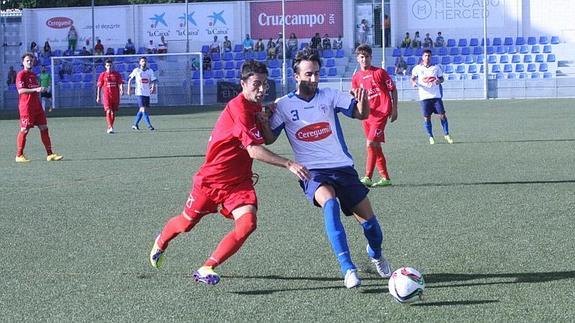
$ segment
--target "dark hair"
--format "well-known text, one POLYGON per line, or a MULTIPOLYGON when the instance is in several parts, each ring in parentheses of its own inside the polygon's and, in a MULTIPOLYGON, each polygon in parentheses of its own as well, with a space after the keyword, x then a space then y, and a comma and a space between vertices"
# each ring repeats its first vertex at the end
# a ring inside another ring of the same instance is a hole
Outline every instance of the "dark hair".
POLYGON ((424 51, 423 49, 422 55, 426 53, 430 54, 431 55, 432 55, 432 51, 429 49, 425 49, 424 51))
POLYGON ((317 50, 312 48, 305 48, 297 53, 295 57, 292 62, 292 66, 293 72, 297 74, 298 72, 301 61, 308 61, 317 62, 320 68, 321 66, 321 60, 319 54, 317 50))
POLYGON ((112 59, 109 58, 105 60, 105 64, 109 64, 107 63, 112 64, 113 64, 113 63, 112 59))
POLYGON ((365 44, 361 44, 356 48, 355 53, 356 56, 362 54, 366 56, 372 56, 372 49, 369 45, 365 44))
POLYGON ((249 77, 255 75, 253 74, 259 73, 268 75, 268 71, 267 67, 264 63, 254 60, 247 60, 242 64, 241 69, 241 80, 246 81, 249 77))
POLYGON ((138 60, 138 61, 144 59, 147 63, 147 57, 143 56, 141 56, 138 60))
POLYGON ((21 58, 22 62, 25 58, 25 57, 29 57, 28 56, 32 59, 36 59, 36 58, 34 54, 30 52, 27 52, 23 54, 21 58))

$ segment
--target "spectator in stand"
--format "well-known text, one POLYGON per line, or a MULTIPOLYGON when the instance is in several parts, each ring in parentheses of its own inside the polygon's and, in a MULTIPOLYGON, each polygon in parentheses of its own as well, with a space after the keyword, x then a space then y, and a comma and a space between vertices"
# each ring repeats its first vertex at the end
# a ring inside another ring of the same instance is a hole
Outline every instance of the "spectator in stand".
POLYGON ((59 71, 60 80, 64 80, 65 76, 65 74, 71 75, 72 73, 72 66, 69 61, 63 61, 63 62, 59 71))
POLYGON ((298 40, 295 34, 296 33, 291 33, 288 39, 287 44, 287 53, 289 58, 291 58, 298 50, 298 40))
POLYGON ((130 55, 131 54, 136 54, 136 51, 135 46, 131 39, 128 39, 126 44, 124 48, 124 54, 130 55))
POLYGON ((283 35, 280 31, 278 34, 278 36, 275 42, 276 46, 281 40, 283 43, 283 35))
POLYGON ((10 85, 15 84, 16 79, 17 75, 17 72, 15 71, 13 66, 10 66, 9 69, 7 77, 7 84, 10 85))
POLYGON ((206 71, 208 71, 212 69, 211 62, 211 56, 209 55, 204 55, 203 58, 203 69, 206 71))
POLYGON ((246 34, 246 38, 244 39, 243 44, 244 52, 250 52, 254 50, 254 44, 252 39, 251 39, 249 34, 246 34))
POLYGON ((431 38, 429 33, 426 33, 426 35, 423 41, 422 47, 423 46, 425 48, 432 48, 433 46, 433 40, 431 38))
POLYGON ((411 43, 411 44, 413 48, 420 48, 421 46, 421 41, 419 31, 416 31, 413 39, 411 43))
POLYGON ((255 45, 254 49, 256 52, 265 51, 265 45, 262 39, 263 38, 259 38, 255 45))
POLYGON ((214 36, 214 39, 209 48, 209 52, 212 53, 220 53, 221 49, 219 41, 217 36, 214 36))
POLYGON ((96 46, 95 44, 94 51, 94 55, 103 55, 104 53, 104 48, 103 44, 102 44, 100 39, 97 39, 96 46))
POLYGON ((367 44, 367 38, 369 26, 368 22, 366 19, 362 19, 360 24, 358 27, 359 29, 358 34, 358 38, 359 44, 367 44))
POLYGON ((45 43, 43 47, 41 55, 44 57, 50 57, 52 54, 51 47, 48 41, 45 41, 45 43))
POLYGON ((232 44, 230 40, 229 41, 227 34, 225 37, 224 35, 223 50, 225 52, 231 52, 232 50, 232 44))
POLYGON ((106 50, 105 56, 106 55, 115 55, 114 48, 112 47, 108 47, 106 50))
POLYGON ((383 26, 384 24, 385 42, 385 47, 390 47, 391 45, 391 24, 390 19, 388 15, 384 15, 384 21, 383 26))
POLYGON ((33 63, 35 67, 38 63, 39 53, 39 49, 37 43, 34 41, 32 41, 30 45, 30 49, 29 52, 33 54, 35 57, 35 59, 33 63))
POLYGON ((339 35, 337 39, 333 41, 333 49, 339 50, 337 49, 342 49, 343 46, 342 35, 339 35))
POLYGON ((82 50, 80 52, 80 56, 90 56, 91 54, 91 52, 87 50, 87 48, 86 47, 82 47, 82 50))
POLYGON ((78 34, 74 26, 75 25, 71 25, 67 36, 68 42, 68 50, 69 50, 73 53, 75 53, 78 39, 78 34))
POLYGON ((321 37, 319 33, 315 33, 314 37, 311 38, 310 47, 310 48, 315 49, 321 49, 321 37))
POLYGON ((281 39, 276 42, 276 58, 281 59, 283 59, 284 51, 285 47, 283 45, 283 39, 282 41, 281 39))
POLYGON ((441 32, 438 32, 435 43, 435 47, 442 47, 446 44, 445 43, 444 37, 443 37, 441 32))
POLYGON ((169 52, 168 51, 168 44, 163 35, 162 34, 160 41, 160 42, 158 45, 157 53, 161 54, 169 52))
POLYGON ((396 62, 394 74, 399 75, 406 75, 408 66, 407 65, 406 61, 404 60, 403 56, 400 56, 397 60, 396 62))
POLYGON ((322 47, 324 50, 327 49, 331 49, 332 47, 331 41, 328 34, 326 33, 322 41, 322 47))
POLYGON ((157 50, 154 44, 153 45, 153 40, 149 40, 149 42, 146 48, 146 54, 153 54, 157 52, 157 50))
POLYGON ((267 44, 267 58, 270 59, 275 59, 276 57, 276 46, 272 38, 270 38, 267 44))
POLYGON ((406 32, 405 36, 400 46, 402 48, 407 48, 411 46, 411 40, 409 32, 406 32))

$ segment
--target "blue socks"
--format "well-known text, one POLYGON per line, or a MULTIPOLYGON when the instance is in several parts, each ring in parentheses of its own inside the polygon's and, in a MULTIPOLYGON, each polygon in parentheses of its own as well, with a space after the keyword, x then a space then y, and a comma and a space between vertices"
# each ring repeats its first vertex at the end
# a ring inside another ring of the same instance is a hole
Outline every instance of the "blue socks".
POLYGON ((134 125, 136 125, 137 126, 141 120, 143 115, 143 112, 139 111, 136 115, 136 116, 134 120, 134 125))
POLYGON ((426 131, 429 137, 433 137, 432 126, 431 119, 424 121, 424 128, 426 131))
POLYGON ((369 220, 361 224, 363 228, 364 234, 368 242, 369 247, 368 249, 368 253, 371 258, 378 259, 382 257, 382 251, 383 233, 379 224, 377 220, 376 216, 372 216, 369 220))
POLYGON ((352 262, 345 231, 340 218, 340 207, 338 201, 335 199, 330 199, 324 204, 323 209, 326 234, 331 244, 333 251, 338 259, 343 276, 350 269, 356 269, 352 262))
POLYGON ((444 135, 448 135, 449 134, 449 130, 447 117, 443 117, 445 118, 441 119, 441 123, 443 130, 444 135))
POLYGON ((141 120, 143 118, 148 128, 153 128, 150 120, 149 115, 147 112, 143 112, 139 111, 136 115, 136 116, 134 120, 134 125, 139 125, 139 123, 141 120))

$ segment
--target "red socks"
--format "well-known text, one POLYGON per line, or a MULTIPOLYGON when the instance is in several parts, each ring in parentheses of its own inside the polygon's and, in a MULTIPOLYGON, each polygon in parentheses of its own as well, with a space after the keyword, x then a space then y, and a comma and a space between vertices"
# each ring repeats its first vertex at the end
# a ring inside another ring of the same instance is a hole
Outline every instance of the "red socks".
POLYGON ((44 144, 47 154, 50 155, 54 152, 52 152, 51 142, 49 134, 48 129, 41 129, 40 132, 42 143, 44 144))
POLYGON ((26 143, 26 139, 28 132, 19 131, 17 137, 17 157, 22 156, 26 143))
POLYGON ((114 123, 115 119, 115 115, 113 111, 108 110, 107 112, 106 110, 106 120, 108 128, 113 128, 114 123))
POLYGON ((367 148, 366 169, 365 173, 367 177, 372 178, 375 165, 377 167, 381 176, 386 179, 390 179, 387 169, 386 160, 381 146, 368 146, 367 148))
POLYGON ((208 266, 215 267, 221 264, 237 252, 252 232, 256 229, 257 225, 256 215, 253 213, 246 213, 235 221, 235 229, 226 235, 221 241, 210 257, 204 264, 204 266, 208 266))
POLYGON ((377 156, 377 152, 375 151, 375 147, 369 146, 367 146, 367 154, 366 163, 365 176, 369 177, 370 179, 372 178, 377 156))
POLYGON ((380 146, 376 148, 377 152, 377 157, 376 164, 381 176, 386 179, 390 179, 387 168, 385 156, 384 155, 381 146, 380 146))
POLYGON ((191 221, 182 214, 173 217, 167 222, 162 231, 160 235, 160 239, 158 241, 158 247, 163 250, 167 248, 170 241, 183 232, 189 232, 199 221, 199 219, 192 219, 191 221))

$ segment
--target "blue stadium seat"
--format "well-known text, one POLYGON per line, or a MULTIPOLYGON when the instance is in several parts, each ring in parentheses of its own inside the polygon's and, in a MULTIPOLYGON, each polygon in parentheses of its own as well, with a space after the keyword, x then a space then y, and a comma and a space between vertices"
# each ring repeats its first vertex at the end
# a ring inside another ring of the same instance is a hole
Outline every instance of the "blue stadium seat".
POLYGON ((453 59, 449 56, 443 56, 441 59, 441 63, 442 65, 446 65, 451 64, 452 60, 453 59))
POLYGON ((511 62, 514 63, 520 63, 521 61, 521 55, 517 54, 513 55, 512 56, 511 62))
POLYGON ((543 74, 543 78, 553 78, 553 74, 550 72, 546 72, 543 74))
POLYGON ((529 45, 533 45, 537 44, 537 38, 533 36, 531 36, 527 38, 527 44, 529 45))
POLYGON ((536 72, 537 68, 536 69, 536 64, 532 63, 529 63, 527 66, 527 72, 536 72))
POLYGON ((301 42, 303 43, 300 43, 300 48, 298 49, 302 50, 310 45, 308 44, 310 43, 305 42, 301 42))
POLYGON ((502 41, 501 38, 497 37, 493 38, 492 46, 500 46, 502 45, 502 41))
POLYGON ((477 73, 477 65, 473 64, 471 65, 469 65, 468 68, 467 72, 473 74, 473 73, 477 73))
POLYGON ((559 44, 560 42, 559 36, 551 36, 551 38, 550 43, 553 44, 559 44))
POLYGON ((552 51, 552 46, 550 45, 544 45, 543 49, 543 53, 551 53, 552 51))
POLYGON ((232 52, 224 52, 222 58, 225 61, 231 61, 233 60, 233 56, 232 52))
POLYGON ((543 63, 544 61, 544 55, 542 54, 539 54, 535 55, 535 62, 538 63, 543 63))
POLYGON ((527 54, 531 51, 529 51, 529 47, 526 45, 521 45, 519 51, 522 54, 527 54))
POLYGON ((547 57, 546 61, 549 62, 555 62, 556 60, 555 54, 548 54, 547 57))
POLYGON ((469 44, 469 46, 474 47, 479 46, 479 42, 478 38, 471 38, 469 44))
POLYGON ((224 74, 223 70, 216 70, 215 72, 214 70, 213 77, 215 79, 220 80, 224 78, 224 74))
POLYGON ((343 58, 345 54, 344 50, 342 49, 337 49, 336 52, 335 57, 338 58, 343 58))
POLYGON ((488 46, 487 49, 487 54, 490 55, 494 54, 495 52, 495 48, 492 46, 488 46))
POLYGON ((491 73, 500 73, 501 71, 500 65, 498 64, 494 64, 492 65, 491 66, 491 73))
MULTIPOLYGON (((281 78, 281 69, 279 68, 273 68, 272 70, 271 68, 270 78, 274 78, 276 79, 281 78)), ((323 68, 322 69, 323 71, 323 68)))
POLYGON ((465 73, 465 65, 457 65, 456 69, 456 73, 463 74, 461 73, 465 73))
POLYGON ((219 53, 212 53, 210 54, 211 56, 212 61, 220 61, 221 59, 221 57, 219 53))
POLYGON ((475 63, 474 56, 472 55, 469 55, 465 56, 465 58, 464 63, 467 64, 473 64, 475 63))
POLYGON ((267 59, 266 52, 264 51, 258 51, 260 52, 256 52, 255 56, 256 60, 261 61, 265 61, 267 59))
POLYGON ((320 69, 320 77, 324 78, 325 77, 327 76, 327 69, 323 67, 321 68, 320 69))
POLYGON ((256 55, 254 52, 248 51, 250 52, 244 52, 244 59, 247 60, 251 60, 255 59, 256 55))
POLYGON ((541 52, 540 46, 538 45, 533 45, 531 49, 531 53, 536 54, 541 52))
POLYGON ((201 47, 201 51, 204 55, 208 53, 209 51, 209 45, 204 45, 201 47))
POLYGON ((539 39, 539 44, 544 45, 548 44, 549 42, 549 40, 547 36, 540 36, 539 39))
POLYGON ((476 55, 481 55, 483 52, 483 47, 474 47, 473 50, 473 54, 476 55))
POLYGON ((505 36, 503 45, 507 46, 512 45, 513 45, 513 38, 511 37, 506 37, 505 36))
POLYGON ((193 71, 192 74, 192 79, 200 79, 200 71, 193 71))
POLYGON ((484 62, 484 55, 477 55, 476 58, 476 63, 479 64, 483 64, 484 62))
POLYGON ((81 82, 82 80, 82 74, 78 73, 72 75, 71 80, 73 82, 81 82))
POLYGON ((515 73, 508 73, 507 76, 508 79, 516 79, 516 77, 517 77, 515 73))
POLYGON ((548 64, 546 63, 542 63, 540 64, 539 65, 539 72, 547 72, 548 70, 548 64))
POLYGON ((410 56, 414 55, 414 52, 412 48, 409 47, 404 49, 404 53, 403 55, 407 57, 410 56))
POLYGON ((225 73, 225 79, 231 80, 235 79, 235 70, 226 70, 225 73))
POLYGON ((454 73, 453 66, 451 65, 446 65, 444 69, 444 73, 447 74, 449 74, 454 73))
POLYGON ((416 48, 415 52, 414 53, 415 56, 420 57, 422 56, 423 52, 423 48, 416 48))
POLYGON ((436 65, 440 63, 440 57, 438 56, 432 56, 431 59, 431 63, 432 65, 436 65))
POLYGON ((438 54, 440 56, 444 56, 448 54, 448 52, 447 48, 443 47, 441 47, 440 49, 439 47, 438 54))
POLYGON ((518 51, 516 46, 514 45, 510 45, 509 47, 508 45, 507 52, 509 54, 516 54, 518 51))
POLYGON ((506 54, 507 52, 507 46, 500 46, 496 47, 496 54, 506 54))
POLYGON ((467 39, 463 38, 461 39, 459 39, 458 42, 458 47, 466 47, 467 45, 467 39))
POLYGON ((138 54, 144 54, 146 50, 145 47, 139 47, 137 53, 138 54))
POLYGON ((461 56, 454 56, 453 60, 453 64, 463 64, 463 57, 461 56))
POLYGON ((505 73, 511 73, 513 70, 512 64, 504 64, 503 71, 505 73))
POLYGON ((503 79, 505 78, 505 74, 501 72, 500 72, 496 74, 496 79, 503 79))
POLYGON ((455 39, 448 39, 447 42, 446 46, 449 47, 454 47, 456 46, 456 42, 455 39))
POLYGON ((385 70, 386 70, 386 71, 390 76, 395 74, 395 67, 393 66, 387 66, 385 70))
POLYGON ((539 73, 535 72, 534 72, 530 74, 530 78, 535 79, 539 78, 540 77, 539 73))
POLYGON ((488 63, 491 64, 496 64, 497 62, 497 56, 495 55, 489 55, 488 58, 488 63))
POLYGON ((515 45, 522 46, 520 45, 525 45, 526 41, 525 43, 525 38, 521 36, 517 37, 516 36, 515 45))
POLYGON ((214 87, 215 85, 215 81, 212 79, 205 79, 204 82, 204 86, 207 87, 214 87))
POLYGON ((211 70, 206 70, 208 71, 204 71, 203 75, 204 79, 211 79, 213 76, 213 74, 211 70))
POLYGON ((223 69, 223 65, 222 61, 215 61, 213 65, 213 70, 219 70, 223 69))
POLYGON ((464 55, 469 55, 471 54, 471 50, 470 47, 462 47, 461 50, 460 54, 466 56, 464 55))
POLYGON ((234 53, 234 60, 239 61, 244 59, 244 53, 242 52, 236 52, 238 53, 234 53))
POLYGON ((471 77, 472 80, 475 80, 480 79, 480 75, 478 74, 473 74, 471 77))
POLYGON ((504 64, 509 62, 509 58, 508 55, 501 55, 499 58, 499 63, 500 63, 504 64))
POLYGON ((237 70, 241 70, 242 65, 244 61, 242 60, 238 61, 235 62, 235 67, 237 70))
POLYGON ((226 61, 224 67, 225 70, 231 70, 235 69, 234 64, 234 62, 232 61, 226 61))
POLYGON ((516 64, 515 67, 515 72, 517 73, 521 73, 525 71, 524 66, 524 64, 516 64))
POLYGON ((519 79, 525 79, 526 77, 526 73, 522 72, 523 73, 518 73, 517 75, 519 79))
POLYGON ((484 41, 486 40, 483 38, 481 40, 481 46, 485 46, 485 45, 489 46, 491 45, 491 41, 488 37, 487 39, 487 42, 484 41), (484 43, 487 43, 488 44, 486 44, 484 43))
POLYGON ((526 63, 531 63, 532 61, 532 57, 529 53, 527 56, 526 54, 523 58, 523 62, 526 63))
POLYGON ((412 56, 409 57, 408 56, 406 61, 407 65, 413 65, 417 64, 416 57, 412 56))
POLYGON ((331 58, 328 58, 330 59, 325 60, 325 67, 329 68, 330 67, 334 67, 335 65, 335 59, 331 58))
POLYGON ((92 82, 93 78, 92 74, 91 73, 88 73, 84 74, 82 81, 85 82, 92 82))
POLYGON ((243 52, 243 44, 236 44, 234 47, 233 51, 234 53, 238 53, 243 52))
POLYGON ((332 67, 328 69, 328 77, 336 77, 337 75, 337 68, 333 67, 332 67))
POLYGON ((281 65, 279 60, 277 59, 271 59, 273 60, 269 60, 267 66, 268 64, 268 68, 280 68, 281 65))
POLYGON ((322 57, 326 58, 330 58, 334 57, 334 54, 332 50, 330 49, 326 49, 322 51, 322 57))
POLYGON ((124 48, 117 48, 116 51, 116 55, 123 55, 124 53, 124 48))
POLYGON ((449 49, 449 55, 454 56, 459 55, 460 53, 460 49, 457 47, 453 47, 449 49))
POLYGON ((403 54, 401 54, 401 49, 399 48, 395 48, 394 47, 392 56, 395 57, 399 57, 403 54))

